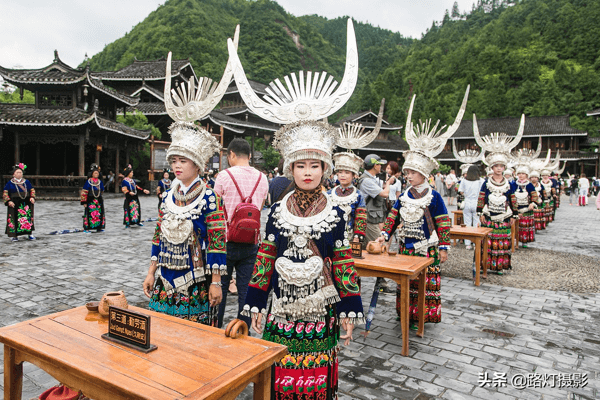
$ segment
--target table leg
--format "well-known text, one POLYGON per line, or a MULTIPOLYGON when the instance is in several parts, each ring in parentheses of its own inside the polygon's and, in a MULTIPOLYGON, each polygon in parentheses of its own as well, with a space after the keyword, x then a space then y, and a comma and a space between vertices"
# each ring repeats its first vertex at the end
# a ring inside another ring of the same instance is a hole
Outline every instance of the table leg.
POLYGON ((482 253, 483 261, 482 259, 483 269, 483 278, 487 280, 487 275, 488 261, 489 257, 488 256, 488 236, 483 237, 483 249, 482 253))
POLYGON ((519 226, 518 221, 516 218, 513 223, 513 226, 511 232, 511 246, 512 244, 511 252, 514 253, 516 248, 518 248, 519 232, 519 226))
POLYGON ((23 379, 23 363, 16 363, 16 350, 4 344, 4 400, 21 400, 23 379))
POLYGON ((405 356, 409 355, 409 296, 410 287, 408 277, 404 275, 400 278, 401 292, 400 296, 401 310, 401 319, 402 341, 402 348, 401 355, 405 356))
POLYGON ((475 284, 476 286, 480 286, 480 277, 481 261, 482 255, 481 251, 482 249, 481 242, 485 239, 487 243, 487 237, 482 237, 484 238, 479 238, 475 239, 475 284))
POLYGON ((418 302, 418 312, 419 322, 418 327, 417 336, 422 337, 424 336, 425 302, 426 273, 427 267, 419 274, 418 302))
POLYGON ((271 395, 271 366, 268 366, 265 370, 258 374, 257 378, 254 382, 254 387, 253 400, 266 400, 270 399, 271 395))

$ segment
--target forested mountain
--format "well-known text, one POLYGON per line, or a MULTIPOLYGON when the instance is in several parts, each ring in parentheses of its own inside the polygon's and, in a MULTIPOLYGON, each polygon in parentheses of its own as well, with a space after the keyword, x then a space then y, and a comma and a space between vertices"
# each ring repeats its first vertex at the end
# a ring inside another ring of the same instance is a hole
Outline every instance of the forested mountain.
MULTIPOLYGON (((445 123, 452 122, 467 85, 472 85, 466 118, 475 112, 479 118, 526 115, 530 116, 571 114, 571 125, 597 136, 600 123, 584 114, 600 105, 600 0, 522 0, 511 6, 497 0, 479 0, 478 7, 454 20, 447 14, 443 21, 435 23, 421 39, 413 39, 363 23, 355 22, 360 62, 359 82, 354 95, 337 116, 368 108, 377 109, 382 96, 386 98, 386 113, 393 122, 404 123, 411 95, 417 94, 414 118, 439 118, 445 123)), ((128 65, 136 57, 141 60, 164 57, 172 50, 175 58, 190 58, 198 75, 220 78, 228 56, 225 39, 232 36, 237 23, 241 25, 239 53, 249 78, 266 83, 300 69, 329 71, 340 81, 344 69, 346 35, 345 18, 330 20, 316 15, 300 17, 292 16, 275 2, 268 0, 169 0, 123 37, 110 44, 90 60, 92 70, 112 70, 128 65)))

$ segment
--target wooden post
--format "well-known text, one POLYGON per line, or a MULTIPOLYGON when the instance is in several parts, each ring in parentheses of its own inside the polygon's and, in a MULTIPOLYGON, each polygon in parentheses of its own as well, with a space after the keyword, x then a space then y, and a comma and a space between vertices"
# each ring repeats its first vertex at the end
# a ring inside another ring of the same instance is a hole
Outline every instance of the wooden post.
POLYGON ((115 172, 114 185, 114 192, 117 193, 119 192, 117 182, 118 184, 118 176, 120 172, 119 162, 120 150, 120 145, 121 144, 117 143, 116 154, 115 167, 114 174, 115 172))
POLYGON ((224 170, 223 158, 225 153, 226 153, 226 150, 223 149, 224 143, 224 128, 221 124, 220 129, 220 141, 221 147, 219 163, 219 170, 224 170))
POLYGON ((99 167, 100 163, 100 151, 99 151, 97 146, 96 147, 95 162, 99 167))
POLYGON ((15 132, 15 142, 14 153, 15 161, 14 163, 15 165, 19 163, 20 161, 20 152, 19 137, 19 133, 17 132, 15 132))
POLYGON ((84 134, 80 134, 78 138, 79 154, 79 166, 78 175, 82 177, 85 173, 85 151, 84 153, 85 138, 84 134))
POLYGON ((251 134, 251 158, 250 163, 253 167, 254 165, 254 138, 255 134, 253 131, 251 134))
POLYGON ((40 175, 40 142, 36 143, 36 169, 35 173, 36 175, 40 175))
POLYGON ((155 168, 154 163, 154 135, 151 135, 150 146, 150 166, 149 177, 149 181, 154 181, 154 172, 155 168))

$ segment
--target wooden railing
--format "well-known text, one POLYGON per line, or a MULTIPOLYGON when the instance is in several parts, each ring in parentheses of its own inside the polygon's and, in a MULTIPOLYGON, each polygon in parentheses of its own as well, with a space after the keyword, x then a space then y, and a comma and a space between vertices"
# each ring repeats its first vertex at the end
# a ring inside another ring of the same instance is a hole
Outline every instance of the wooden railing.
MULTIPOLYGON (((64 176, 42 175, 24 175, 24 178, 30 181, 36 190, 37 192, 39 189, 46 190, 59 190, 72 191, 74 190, 79 191, 83 186, 87 177, 85 176, 64 176)), ((0 179, 0 185, 3 187, 12 177, 12 175, 2 175, 0 179)))

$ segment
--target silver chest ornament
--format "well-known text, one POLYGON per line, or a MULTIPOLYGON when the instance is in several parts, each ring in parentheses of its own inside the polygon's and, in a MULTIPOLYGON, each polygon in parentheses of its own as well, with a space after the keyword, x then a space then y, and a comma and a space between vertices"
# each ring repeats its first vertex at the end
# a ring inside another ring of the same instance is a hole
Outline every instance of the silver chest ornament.
POLYGON ((400 196, 400 202, 401 206, 399 212, 403 225, 399 234, 400 237, 406 237, 415 238, 420 240, 425 239, 425 234, 423 228, 423 224, 424 210, 430 205, 433 198, 432 190, 429 188, 426 195, 419 199, 413 199, 408 196, 408 190, 400 196))
POLYGON ((488 208, 491 213, 500 214, 505 213, 507 209, 507 198, 504 193, 509 190, 510 186, 509 182, 505 178, 503 183, 499 185, 492 183, 490 178, 487 182, 487 187, 490 192, 488 196, 488 208))
POLYGON ((528 206, 529 204, 529 194, 526 190, 525 186, 519 184, 519 189, 515 191, 515 196, 517 200, 517 204, 520 206, 528 206))

